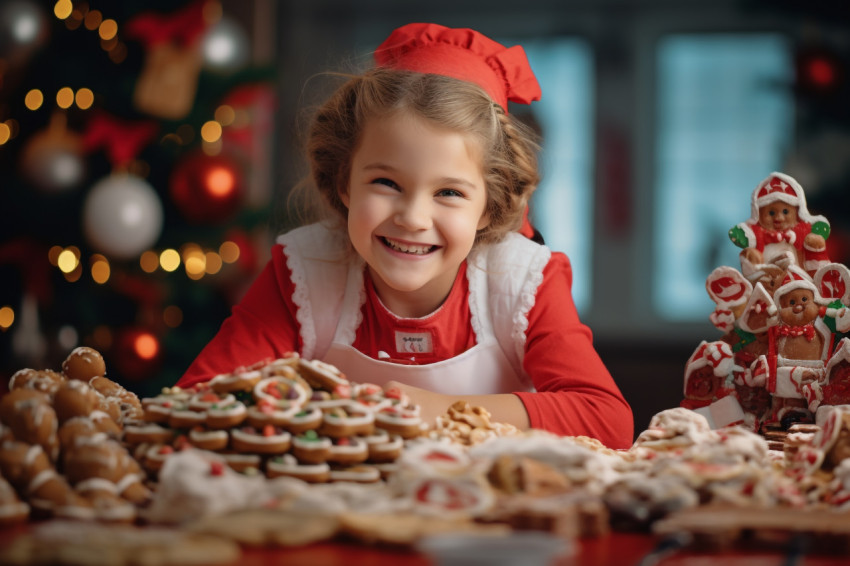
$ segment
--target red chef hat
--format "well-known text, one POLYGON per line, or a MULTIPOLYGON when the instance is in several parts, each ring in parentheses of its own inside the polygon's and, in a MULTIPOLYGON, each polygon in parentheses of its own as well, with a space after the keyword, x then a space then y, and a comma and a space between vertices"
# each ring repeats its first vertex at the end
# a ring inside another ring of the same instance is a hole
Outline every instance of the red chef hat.
POLYGON ((466 28, 452 28, 430 23, 411 23, 398 28, 376 49, 374 56, 378 66, 447 76, 475 83, 482 87, 507 112, 508 101, 527 104, 541 97, 541 89, 531 69, 524 49, 518 45, 508 48, 474 30, 466 28))

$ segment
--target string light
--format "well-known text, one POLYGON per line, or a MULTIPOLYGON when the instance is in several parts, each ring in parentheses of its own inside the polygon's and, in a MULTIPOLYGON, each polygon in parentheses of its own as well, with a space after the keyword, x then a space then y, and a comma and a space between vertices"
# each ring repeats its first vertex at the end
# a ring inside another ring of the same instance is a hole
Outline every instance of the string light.
POLYGON ((7 143, 12 136, 12 132, 9 126, 5 123, 0 122, 0 145, 7 143))
POLYGON ((149 250, 142 253, 140 257, 140 265, 141 269, 147 273, 154 273, 159 266, 159 257, 157 253, 151 250, 149 250))
POLYGON ((160 252, 159 261, 161 268, 167 272, 173 272, 180 266, 180 254, 174 249, 169 248, 160 252))
POLYGON ((222 126, 215 120, 205 122, 201 129, 201 136, 204 141, 208 143, 212 143, 216 142, 221 138, 222 132, 222 126))
POLYGON ((3 306, 0 310, 0 330, 5 331, 13 325, 15 318, 15 312, 11 307, 7 306, 3 306))
POLYGON ((94 281, 99 284, 104 284, 109 280, 111 272, 110 264, 105 256, 99 254, 95 254, 90 258, 91 266, 91 276, 94 281))
POLYGON ((57 18, 61 20, 65 20, 70 17, 73 11, 73 4, 71 0, 58 0, 54 6, 54 14, 57 18))
POLYGON ((219 253, 222 259, 226 263, 233 263, 239 260, 240 252, 239 246, 235 242, 229 241, 224 241, 219 248, 219 253))
POLYGON ((74 102, 74 94, 73 90, 69 87, 63 87, 57 92, 56 99, 57 106, 63 109, 68 109, 74 102))
POLYGON ((156 337, 152 334, 148 332, 142 332, 137 336, 133 342, 133 348, 139 358, 146 360, 150 360, 156 357, 159 350, 159 343, 156 337))
POLYGON ((71 249, 66 248, 59 255, 57 259, 57 266, 63 273, 68 274, 72 273, 77 267, 79 263, 79 258, 71 249))
POLYGON ((42 106, 44 99, 43 93, 38 89, 31 89, 25 96, 24 101, 25 105, 28 109, 33 111, 38 109, 42 106))
POLYGON ((85 110, 91 107, 94 101, 94 94, 90 89, 86 88, 82 88, 77 91, 75 98, 76 104, 80 109, 85 110))

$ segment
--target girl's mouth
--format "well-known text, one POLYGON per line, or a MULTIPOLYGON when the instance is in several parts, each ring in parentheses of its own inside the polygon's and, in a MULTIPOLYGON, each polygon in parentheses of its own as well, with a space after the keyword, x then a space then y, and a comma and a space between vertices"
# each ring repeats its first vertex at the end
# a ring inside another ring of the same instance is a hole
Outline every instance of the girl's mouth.
POLYGON ((379 237, 383 244, 394 251, 407 254, 416 255, 425 255, 437 249, 439 246, 429 245, 422 245, 408 244, 386 238, 387 237, 379 237))

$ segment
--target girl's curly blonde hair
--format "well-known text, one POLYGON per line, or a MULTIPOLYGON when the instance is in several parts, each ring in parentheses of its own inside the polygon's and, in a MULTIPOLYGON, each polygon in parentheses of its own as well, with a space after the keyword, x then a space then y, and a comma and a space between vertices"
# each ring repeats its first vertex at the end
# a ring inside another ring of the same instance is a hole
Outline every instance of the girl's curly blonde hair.
POLYGON ((339 195, 347 191, 353 154, 357 149, 365 123, 371 118, 401 112, 411 113, 441 127, 469 135, 480 144, 484 161, 482 168, 487 189, 487 213, 491 222, 476 235, 476 244, 497 241, 507 233, 519 229, 528 200, 540 181, 537 159, 539 147, 536 136, 530 128, 508 115, 476 84, 440 75, 376 68, 361 75, 349 78, 316 112, 309 127, 306 145, 311 174, 308 180, 315 187, 333 216, 345 222, 348 212, 339 195))

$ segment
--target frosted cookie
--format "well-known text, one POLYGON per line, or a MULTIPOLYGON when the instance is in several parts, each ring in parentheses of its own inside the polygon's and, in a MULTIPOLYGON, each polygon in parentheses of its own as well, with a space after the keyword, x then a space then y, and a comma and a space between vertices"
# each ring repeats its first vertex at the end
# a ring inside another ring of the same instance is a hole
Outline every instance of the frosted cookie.
POLYGON ((230 404, 236 401, 235 397, 231 394, 227 393, 223 394, 215 393, 217 392, 209 390, 196 393, 188 400, 188 408, 193 411, 204 412, 214 406, 221 406, 230 404))
POLYGON ((32 389, 43 393, 50 396, 65 382, 65 377, 59 373, 51 370, 38 370, 28 368, 17 371, 10 378, 8 385, 9 390, 24 389, 32 389))
POLYGON ((251 367, 240 368, 228 373, 216 375, 209 383, 211 389, 217 393, 222 394, 241 392, 251 392, 256 384, 262 379, 262 374, 259 368, 251 367))
POLYGON ((0 528, 8 527, 14 525, 24 523, 29 519, 30 509, 28 504, 20 500, 10 483, 0 474, 0 528))
POLYGON ((405 439, 410 439, 423 435, 423 422, 420 416, 419 406, 403 405, 393 405, 375 413, 375 425, 391 434, 400 436, 405 439))
POLYGON ((143 443, 162 444, 168 443, 174 438, 175 434, 173 430, 161 426, 155 423, 141 425, 130 425, 125 427, 123 433, 123 441, 130 445, 135 445, 143 443))
POLYGON ((220 453, 228 467, 237 472, 245 474, 251 474, 260 471, 262 463, 262 458, 257 454, 235 453, 224 452, 226 453, 220 453))
POLYGON ((15 439, 31 444, 36 444, 42 447, 53 461, 58 457, 59 446, 58 435, 58 420, 55 412, 46 395, 38 391, 30 389, 16 389, 5 395, 0 402, 0 421, 8 427, 15 439))
POLYGON ((100 407, 100 397, 96 390, 89 386, 86 382, 77 380, 68 380, 59 387, 54 394, 53 399, 53 406, 60 423, 77 416, 87 416, 100 407))
POLYGON ((350 394, 350 388, 346 387, 338 387, 337 391, 313 390, 310 398, 306 406, 309 408, 314 408, 324 409, 347 405, 352 401, 350 394))
POLYGON ((228 429, 239 426, 246 420, 248 411, 246 405, 240 401, 235 400, 213 405, 205 411, 207 416, 205 423, 207 427, 214 429, 228 429))
POLYGON ((373 483, 377 482, 381 480, 381 474, 379 470, 373 466, 367 465, 356 465, 352 466, 331 468, 329 481, 336 482, 373 483))
POLYGON ((250 426, 233 429, 230 433, 232 449, 238 453, 275 454, 280 454, 289 450, 291 442, 291 434, 283 429, 271 425, 267 425, 260 430, 250 426))
POLYGON ((270 478, 274 478, 284 476, 293 477, 309 483, 324 483, 328 481, 330 477, 330 468, 327 463, 309 464, 301 464, 292 454, 285 454, 269 459, 266 465, 266 475, 270 478))
POLYGON ((307 386, 298 379, 279 376, 274 376, 262 380, 258 382, 253 391, 254 398, 258 403, 264 400, 271 403, 276 407, 280 409, 285 409, 303 406, 309 398, 311 392, 307 386))
POLYGON ((69 379, 74 379, 87 382, 95 377, 106 375, 105 361, 99 351, 84 346, 73 349, 62 364, 62 373, 69 379))
POLYGON ((370 463, 386 463, 395 461, 400 457, 404 448, 404 441, 402 437, 398 435, 388 435, 386 441, 377 441, 368 437, 364 439, 367 442, 369 455, 368 459, 370 463))
POLYGON ((299 359, 298 372, 311 387, 328 391, 332 391, 338 386, 342 385, 349 386, 349 381, 346 377, 339 369, 332 365, 318 360, 306 360, 302 358, 299 359))
POLYGON ((33 516, 39 518, 61 518, 79 520, 92 520, 96 518, 96 513, 92 502, 76 492, 70 485, 64 477, 56 473, 47 472, 35 478, 29 489, 29 502, 33 516))
POLYGON ((312 464, 325 462, 328 459, 332 445, 331 439, 327 437, 321 436, 314 430, 309 430, 292 438, 291 453, 301 462, 312 464))
POLYGON ((188 440, 191 445, 199 449, 213 451, 217 451, 225 449, 228 445, 229 439, 229 433, 225 430, 212 430, 199 426, 195 426, 188 432, 188 440))
POLYGON ((368 459, 369 451, 367 444, 362 438, 351 436, 353 437, 339 438, 332 439, 332 445, 329 452, 327 461, 331 463, 343 465, 350 465, 362 463, 368 459))
POLYGON ((355 435, 368 435, 373 432, 375 425, 375 414, 362 405, 355 402, 350 402, 344 405, 324 409, 323 422, 319 429, 320 434, 336 438, 347 437, 355 435))
POLYGON ((293 434, 300 434, 308 430, 314 430, 319 428, 323 421, 323 414, 322 410, 314 407, 312 408, 306 407, 286 419, 282 425, 287 430, 293 434))
POLYGON ((206 412, 193 410, 187 406, 181 406, 175 405, 169 414, 167 425, 173 429, 187 429, 195 426, 202 425, 206 422, 207 418, 206 412))
POLYGON ((261 428, 266 425, 279 426, 285 426, 294 415, 301 411, 301 407, 295 406, 284 408, 280 408, 275 402, 262 398, 259 402, 247 408, 246 417, 248 424, 256 428, 261 428))
POLYGON ((100 431, 92 419, 87 416, 81 416, 79 417, 74 417, 64 422, 58 429, 58 434, 60 445, 62 451, 68 450, 78 442, 90 437, 97 437, 101 439, 108 438, 107 434, 100 431))
POLYGON ((146 446, 148 446, 141 459, 141 464, 146 471, 154 475, 158 474, 165 462, 171 455, 175 453, 175 449, 171 445, 154 443, 146 446))
POLYGON ((101 409, 110 414, 116 422, 122 423, 143 418, 143 411, 142 404, 138 396, 117 383, 103 376, 96 376, 87 383, 101 395, 101 409), (111 411, 116 404, 118 411, 118 416, 113 415, 111 411))

